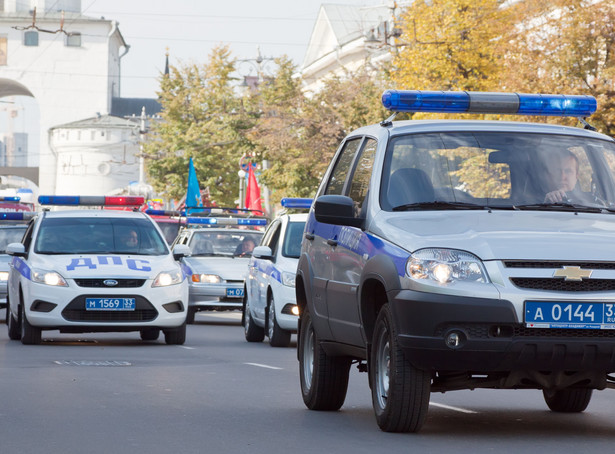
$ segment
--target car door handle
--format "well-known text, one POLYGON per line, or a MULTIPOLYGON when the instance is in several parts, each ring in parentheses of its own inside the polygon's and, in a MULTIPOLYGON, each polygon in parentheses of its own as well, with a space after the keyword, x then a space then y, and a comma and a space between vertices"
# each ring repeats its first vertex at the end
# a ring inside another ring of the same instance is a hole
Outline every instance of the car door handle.
POLYGON ((338 245, 338 241, 334 239, 328 239, 327 242, 330 246, 335 247, 338 245))
POLYGON ((315 237, 315 235, 310 233, 305 233, 304 237, 308 240, 311 241, 313 241, 315 237))

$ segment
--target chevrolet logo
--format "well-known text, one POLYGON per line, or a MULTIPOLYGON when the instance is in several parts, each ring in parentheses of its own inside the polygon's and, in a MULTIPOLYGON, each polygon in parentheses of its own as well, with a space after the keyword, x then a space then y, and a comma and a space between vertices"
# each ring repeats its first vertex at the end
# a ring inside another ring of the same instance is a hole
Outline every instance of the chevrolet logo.
POLYGON ((582 269, 578 266, 566 266, 554 272, 553 277, 564 277, 564 280, 569 281, 580 281, 584 278, 589 278, 593 271, 589 270, 582 269))

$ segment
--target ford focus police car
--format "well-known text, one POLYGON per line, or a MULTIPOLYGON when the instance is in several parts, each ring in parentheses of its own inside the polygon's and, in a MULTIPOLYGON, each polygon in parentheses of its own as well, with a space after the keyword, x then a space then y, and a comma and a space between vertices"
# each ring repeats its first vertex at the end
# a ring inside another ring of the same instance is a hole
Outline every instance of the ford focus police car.
POLYGON ((544 124, 501 121, 449 120, 386 121, 351 132, 343 141, 321 183, 307 221, 297 273, 296 289, 300 315, 298 350, 302 396, 308 409, 335 410, 344 404, 351 361, 359 361, 359 370, 368 372, 376 420, 383 431, 419 431, 426 418, 431 392, 481 388, 542 390, 548 408, 561 413, 585 411, 594 390, 615 387, 615 297, 615 141, 592 130, 585 119, 597 109, 595 97, 501 93, 391 91, 383 93, 383 105, 393 111, 571 116, 579 118, 583 128, 544 124))
MULTIPOLYGON (((186 278, 176 260, 189 250, 179 247, 171 253, 160 231, 145 213, 102 209, 81 210, 43 211, 31 222, 21 243, 13 243, 7 246, 7 252, 12 258, 9 276, 7 311, 9 337, 25 344, 37 344, 41 342, 43 330, 57 330, 70 333, 139 331, 143 340, 156 340, 162 330, 167 344, 181 344, 185 343, 188 288, 186 278)), ((139 206, 143 203, 143 197, 105 197, 39 196, 40 205, 139 206)))
POLYGON ((304 210, 310 207, 312 199, 285 198, 280 201, 286 211, 278 215, 268 228, 264 235, 260 245, 255 248, 249 263, 242 319, 245 337, 248 342, 261 342, 266 334, 272 347, 286 347, 290 344, 291 334, 297 331, 298 312, 295 295, 295 277, 305 223, 307 218, 307 213, 291 212, 300 209, 304 210))

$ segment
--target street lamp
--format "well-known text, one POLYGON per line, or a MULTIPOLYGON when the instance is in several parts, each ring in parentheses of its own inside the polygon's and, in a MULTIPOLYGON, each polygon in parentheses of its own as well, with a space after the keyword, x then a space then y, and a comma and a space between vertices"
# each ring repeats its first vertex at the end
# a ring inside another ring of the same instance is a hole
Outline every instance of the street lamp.
POLYGON ((246 174, 246 172, 242 169, 238 171, 239 183, 239 208, 244 208, 244 185, 246 174))

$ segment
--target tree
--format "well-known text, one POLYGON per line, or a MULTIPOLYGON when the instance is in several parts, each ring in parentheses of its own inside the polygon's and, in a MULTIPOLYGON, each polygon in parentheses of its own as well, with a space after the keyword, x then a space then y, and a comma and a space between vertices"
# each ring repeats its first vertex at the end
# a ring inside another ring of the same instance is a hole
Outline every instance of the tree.
POLYGON ((226 45, 214 48, 206 65, 188 64, 178 67, 170 66, 170 74, 162 77, 159 95, 162 106, 161 120, 152 126, 151 137, 144 147, 148 160, 148 174, 155 189, 167 198, 181 198, 186 194, 189 160, 192 156, 201 189, 209 188, 210 198, 222 206, 234 206, 236 196, 238 163, 241 156, 253 148, 245 133, 252 127, 257 115, 251 107, 235 93, 232 76, 236 66, 226 45))

